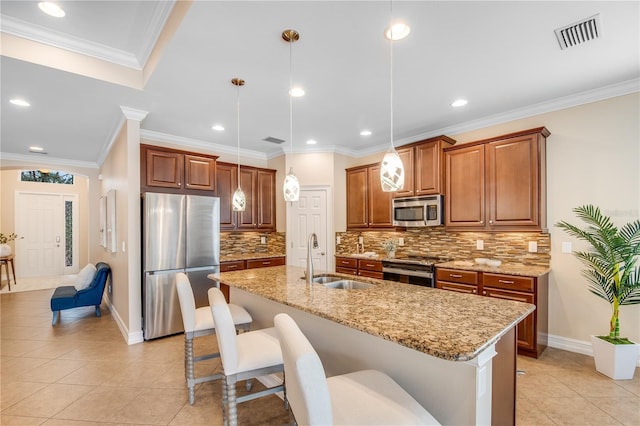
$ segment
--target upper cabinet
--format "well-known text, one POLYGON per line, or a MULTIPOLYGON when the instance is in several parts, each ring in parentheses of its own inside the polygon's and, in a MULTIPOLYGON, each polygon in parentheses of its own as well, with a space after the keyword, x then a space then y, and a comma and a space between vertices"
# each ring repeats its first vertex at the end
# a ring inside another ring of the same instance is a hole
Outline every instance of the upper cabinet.
POLYGON ((237 164, 218 163, 216 169, 216 194, 220 199, 220 230, 275 231, 276 227, 275 202, 275 180, 276 170, 263 169, 247 166, 240 166, 240 177, 241 187, 245 194, 246 200, 246 207, 244 212, 235 212, 232 208, 232 198, 237 186, 237 164))
POLYGON ((542 127, 445 149, 445 227, 452 230, 516 231, 546 231, 546 138, 550 133, 546 128, 542 127))
POLYGON ((347 229, 389 228, 393 227, 392 223, 391 192, 382 192, 382 187, 380 181, 380 163, 346 169, 347 217, 347 229))
POLYGON ((141 145, 141 186, 143 191, 158 192, 191 193, 196 194, 200 191, 215 191, 215 184, 216 156, 212 156, 145 145, 141 145))
POLYGON ((402 160, 405 171, 405 179, 403 189, 392 194, 393 198, 441 194, 444 189, 444 163, 443 148, 448 147, 455 144, 455 140, 445 136, 439 136, 434 138, 417 142, 403 146, 397 149, 399 155, 402 160))

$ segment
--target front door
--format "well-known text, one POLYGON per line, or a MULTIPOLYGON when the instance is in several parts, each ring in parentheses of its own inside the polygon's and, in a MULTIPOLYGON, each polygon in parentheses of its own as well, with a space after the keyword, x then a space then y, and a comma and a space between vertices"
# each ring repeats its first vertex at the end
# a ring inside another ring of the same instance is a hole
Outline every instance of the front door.
POLYGON ((328 271, 333 268, 332 256, 333 252, 333 239, 330 235, 328 198, 330 193, 328 187, 316 189, 312 188, 306 189, 301 187, 299 202, 287 203, 288 213, 287 225, 288 231, 287 264, 297 266, 306 267, 307 247, 309 235, 314 231, 318 238, 318 248, 312 250, 314 271, 328 271))
POLYGON ((65 201, 63 195, 55 194, 43 194, 18 192, 16 196, 16 233, 22 238, 17 242, 15 259, 18 276, 25 277, 49 276, 62 275, 65 270, 65 201))

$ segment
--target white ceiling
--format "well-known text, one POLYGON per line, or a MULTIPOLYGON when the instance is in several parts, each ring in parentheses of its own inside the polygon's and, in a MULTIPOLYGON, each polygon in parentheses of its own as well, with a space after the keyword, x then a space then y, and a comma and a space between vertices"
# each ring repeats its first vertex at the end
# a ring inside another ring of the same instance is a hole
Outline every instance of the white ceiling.
MULTIPOLYGON (((389 42, 382 36, 391 14, 389 1, 315 1, 252 2, 195 1, 163 52, 158 65, 142 90, 52 68, 7 56, 1 56, 1 156, 8 159, 44 158, 28 152, 29 145, 41 145, 47 152, 47 160, 99 165, 123 119, 122 106, 149 112, 141 124, 143 136, 193 148, 198 147, 222 153, 236 152, 236 88, 229 81, 234 77, 242 77, 247 83, 241 90, 241 142, 244 154, 265 159, 289 150, 289 45, 279 37, 284 29, 293 28, 300 32, 300 41, 293 45, 293 82, 305 87, 306 95, 293 100, 293 151, 298 152, 329 150, 359 156, 384 150, 389 142, 390 120, 389 42), (8 103, 14 96, 27 99, 32 107, 20 108, 8 103), (269 136, 288 141, 282 146, 261 140, 269 136), (224 124, 226 132, 212 131, 213 123, 224 124), (368 137, 358 135, 366 127, 374 133, 368 137), (318 144, 312 147, 304 143, 312 137, 318 144)), ((407 39, 394 43, 394 133, 396 146, 439 134, 453 134, 511 119, 640 90, 640 1, 469 2, 393 1, 393 16, 407 20, 413 30, 407 39), (600 39, 561 51, 553 30, 599 13, 601 22, 600 39), (467 107, 454 109, 449 104, 460 96, 469 100, 467 107)), ((8 34, 67 49, 139 70, 144 66, 174 2, 138 1, 58 1, 68 14, 59 20, 42 14, 34 1, 0 1, 3 39, 8 34)))

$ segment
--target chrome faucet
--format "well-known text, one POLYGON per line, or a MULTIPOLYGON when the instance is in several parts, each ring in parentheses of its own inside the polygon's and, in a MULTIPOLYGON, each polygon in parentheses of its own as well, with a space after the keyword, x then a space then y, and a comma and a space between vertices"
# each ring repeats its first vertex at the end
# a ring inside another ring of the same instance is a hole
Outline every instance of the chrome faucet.
POLYGON ((306 267, 306 282, 311 285, 313 281, 313 273, 314 275, 313 269, 312 248, 318 248, 317 234, 311 233, 308 238, 307 252, 306 267))

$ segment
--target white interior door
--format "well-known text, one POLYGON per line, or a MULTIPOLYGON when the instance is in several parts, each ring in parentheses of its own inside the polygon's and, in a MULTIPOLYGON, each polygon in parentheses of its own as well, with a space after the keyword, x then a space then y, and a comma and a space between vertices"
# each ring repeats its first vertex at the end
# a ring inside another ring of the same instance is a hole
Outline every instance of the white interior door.
POLYGON ((16 212, 15 216, 16 232, 21 238, 16 245, 16 254, 15 258, 17 275, 23 277, 51 276, 63 274, 65 266, 64 253, 65 255, 64 196, 57 194, 18 193, 16 195, 16 212))
POLYGON ((314 231, 318 238, 318 248, 312 250, 312 255, 314 267, 314 271, 333 271, 333 240, 330 234, 331 230, 330 221, 330 188, 326 187, 316 188, 309 188, 301 187, 299 202, 288 203, 287 234, 288 245, 287 256, 287 264, 297 266, 306 267, 307 246, 309 235, 314 231))

